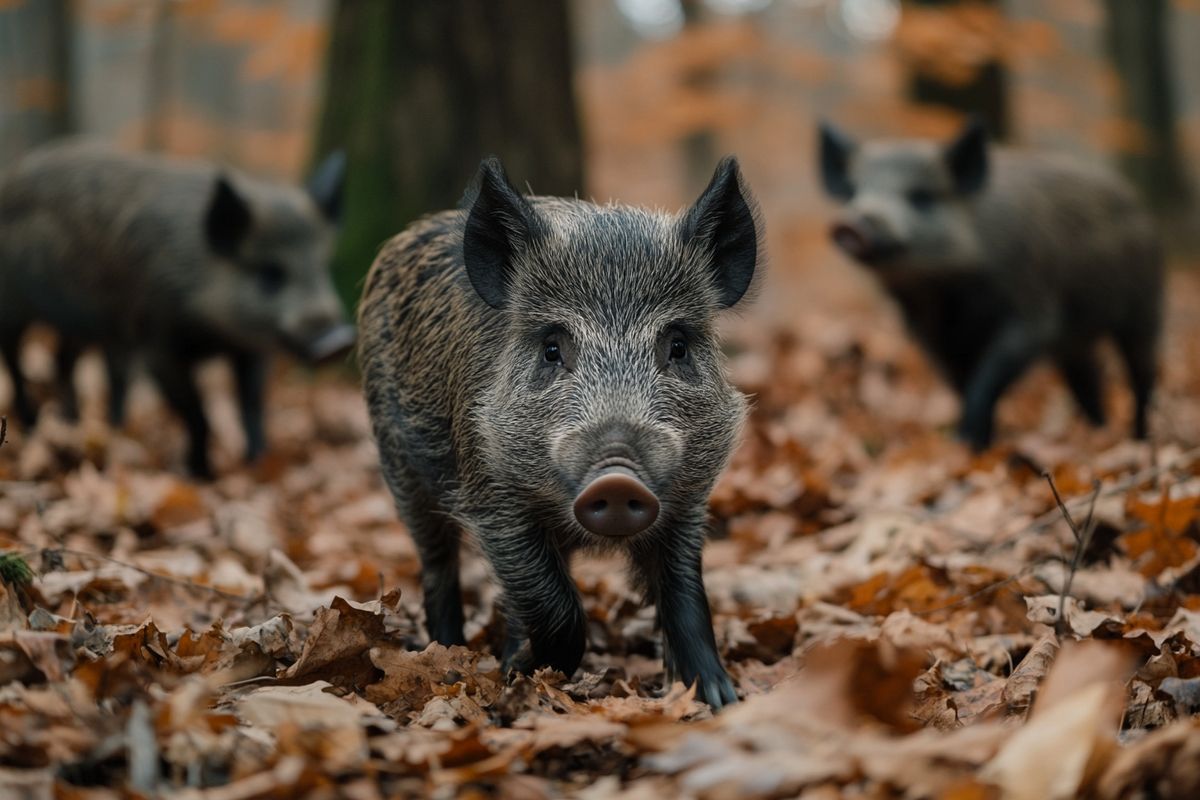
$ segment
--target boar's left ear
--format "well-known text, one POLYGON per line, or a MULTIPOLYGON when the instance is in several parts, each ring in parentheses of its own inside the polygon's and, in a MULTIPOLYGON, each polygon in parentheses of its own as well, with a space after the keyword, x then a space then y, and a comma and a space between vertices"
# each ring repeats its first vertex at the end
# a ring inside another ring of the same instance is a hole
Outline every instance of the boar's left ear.
POLYGON ((499 159, 490 157, 483 160, 472 183, 463 199, 462 206, 467 212, 463 244, 463 255, 467 273, 473 288, 488 305, 499 308, 505 305, 512 280, 513 257, 528 246, 543 233, 543 223, 529 202, 511 184, 499 159))
POLYGON ((850 174, 850 163, 857 148, 857 143, 847 134, 828 121, 821 121, 818 126, 818 159, 822 183, 826 193, 837 200, 848 201, 853 197, 855 190, 850 174))
POLYGON ((323 159, 308 180, 307 189, 314 202, 328 221, 336 224, 340 220, 347 159, 344 150, 335 150, 323 159))
POLYGON ((235 256, 252 224, 252 213, 248 204, 233 186, 226 176, 219 174, 216 178, 213 191, 205 217, 205 233, 209 244, 214 252, 222 256, 231 258, 235 256))
POLYGON ((696 242, 711 252, 716 286, 720 305, 727 308, 736 304, 750 288, 759 260, 761 233, 757 206, 742 178, 736 158, 727 155, 719 164, 708 186, 681 220, 681 234, 685 243, 696 242))
POLYGON ((945 149, 944 156, 957 190, 963 194, 972 194, 982 189, 987 180, 989 168, 987 133, 983 124, 978 118, 971 118, 957 137, 945 149))

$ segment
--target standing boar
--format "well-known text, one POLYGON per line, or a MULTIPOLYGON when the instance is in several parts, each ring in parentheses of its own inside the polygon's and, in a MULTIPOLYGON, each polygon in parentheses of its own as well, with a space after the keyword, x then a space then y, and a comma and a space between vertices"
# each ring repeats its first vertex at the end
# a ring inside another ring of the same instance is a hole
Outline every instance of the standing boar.
POLYGON ((368 276, 360 312, 360 356, 369 408, 387 482, 421 554, 427 625, 431 638, 446 644, 464 643, 458 564, 460 529, 474 535, 500 584, 509 628, 504 665, 525 671, 545 665, 571 675, 583 657, 587 619, 567 566, 574 550, 623 550, 637 582, 656 607, 668 678, 698 684, 698 694, 716 708, 737 698, 718 657, 700 568, 708 496, 733 447, 745 414, 745 399, 727 383, 716 328, 718 313, 744 298, 760 261, 757 213, 734 159, 724 159, 699 201, 679 217, 627 207, 519 195, 495 159, 484 161, 461 209, 420 219, 385 245, 368 276))
POLYGON ((36 412, 27 395, 18 356, 22 334, 32 322, 46 323, 59 331, 58 377, 68 417, 77 409, 70 376, 81 347, 98 344, 105 352, 110 384, 110 420, 121 422, 130 354, 142 354, 167 401, 183 418, 189 434, 188 467, 197 476, 211 475, 207 452, 208 424, 190 371, 199 359, 227 355, 234 367, 249 460, 265 448, 262 415, 266 354, 281 345, 307 358, 320 358, 352 344, 353 328, 345 323, 327 268, 335 231, 344 163, 340 153, 330 157, 316 172, 307 190, 257 180, 204 163, 177 162, 150 156, 121 154, 96 143, 69 141, 40 148, 12 166, 0 180, 0 347, 12 378, 16 414, 26 426, 33 426, 36 412))
POLYGON ((932 356, 964 399, 959 435, 978 449, 992 442, 994 406, 1007 387, 1041 356, 1049 356, 1058 364, 1075 399, 1093 424, 1103 425, 1105 418, 1095 347, 1101 337, 1113 338, 1126 364, 1135 399, 1134 432, 1140 439, 1147 435, 1147 408, 1155 381, 1157 344, 1161 323, 1163 266, 1153 223, 1133 192, 1115 173, 1065 157, 989 149, 983 127, 971 122, 949 146, 926 141, 881 141, 859 145, 828 124, 820 128, 820 167, 825 189, 846 206, 832 229, 834 242, 873 273, 899 305, 912 334, 932 356))

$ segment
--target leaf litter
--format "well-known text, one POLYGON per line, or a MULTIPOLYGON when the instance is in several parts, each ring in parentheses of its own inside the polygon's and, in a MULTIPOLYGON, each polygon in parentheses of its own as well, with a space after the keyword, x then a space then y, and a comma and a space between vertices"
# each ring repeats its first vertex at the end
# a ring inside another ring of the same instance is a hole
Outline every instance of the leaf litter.
MULTIPOLYGON (((1200 787, 1200 441, 1178 434, 1200 389, 1200 321, 1186 314, 1171 318, 1155 422, 1171 434, 1144 446, 1121 437, 1129 400, 1113 387, 1114 426, 1099 432, 1062 419, 1066 392, 1049 372, 1034 372, 1000 405, 1001 446, 975 457, 947 436, 955 401, 892 321, 814 314, 783 330, 740 324, 731 329, 732 375, 756 400, 743 444, 712 496, 713 535, 704 557, 717 639, 743 701, 715 717, 683 685, 665 686, 652 612, 642 608, 617 561, 582 557, 574 567, 590 622, 588 653, 577 675, 504 676, 496 655, 504 633, 486 568, 474 554, 463 564, 469 647, 427 644, 421 625, 419 561, 382 484, 363 404, 353 381, 336 371, 311 377, 283 368, 273 377, 270 455, 254 467, 237 467, 234 442, 217 442, 222 477, 213 484, 191 483, 176 471, 183 437, 153 401, 136 408, 129 434, 63 423, 48 412, 33 435, 9 428, 0 458, 0 795, 30 797, 178 796, 187 798, 380 797, 758 797, 1054 798, 1193 797, 1200 787), (1043 475, 1051 477, 1072 518, 1069 524, 1043 475)), ((1172 302, 1195 302, 1200 284, 1180 274, 1172 302)))

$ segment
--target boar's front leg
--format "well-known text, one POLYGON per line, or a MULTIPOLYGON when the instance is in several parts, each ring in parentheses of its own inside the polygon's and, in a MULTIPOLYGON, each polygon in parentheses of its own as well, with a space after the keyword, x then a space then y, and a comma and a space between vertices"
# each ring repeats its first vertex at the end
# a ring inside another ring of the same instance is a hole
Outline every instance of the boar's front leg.
POLYGON ((668 683, 679 679, 687 685, 696 685, 698 698, 717 710, 738 700, 733 684, 722 665, 717 650, 707 596, 703 585, 701 556, 704 537, 703 524, 695 524, 684 530, 677 530, 630 553, 635 573, 657 610, 657 618, 663 634, 663 659, 668 683))
POLYGON ((20 363, 20 346, 24 329, 24 325, 12 326, 3 325, 3 320, 0 320, 0 351, 8 368, 12 389, 14 411, 26 431, 31 431, 36 422, 37 412, 26 391, 26 379, 20 363))
POLYGON ((503 590, 503 603, 509 626, 509 642, 504 651, 504 668, 525 672, 548 666, 570 677, 580 665, 586 644, 586 617, 578 591, 569 572, 567 560, 550 538, 540 529, 514 529, 506 532, 492 531, 485 536, 478 537, 503 590), (528 647, 524 647, 521 638, 527 639, 528 647))
POLYGON ((959 436, 977 450, 984 450, 992 442, 995 407, 1001 395, 1032 363, 1045 349, 1049 336, 1022 319, 1007 325, 992 339, 967 383, 963 401, 963 415, 959 427, 959 436))
POLYGON ((245 458, 246 462, 254 462, 265 450, 265 432, 263 416, 265 387, 267 372, 267 360, 261 355, 241 352, 233 354, 232 361, 236 381, 239 410, 246 441, 245 458))
POLYGON ((207 452, 209 426, 204 411, 201 398, 193 379, 191 360, 169 352, 159 352, 150 358, 149 368, 167 402, 183 419, 189 438, 187 461, 189 472, 199 478, 208 479, 213 476, 207 452))

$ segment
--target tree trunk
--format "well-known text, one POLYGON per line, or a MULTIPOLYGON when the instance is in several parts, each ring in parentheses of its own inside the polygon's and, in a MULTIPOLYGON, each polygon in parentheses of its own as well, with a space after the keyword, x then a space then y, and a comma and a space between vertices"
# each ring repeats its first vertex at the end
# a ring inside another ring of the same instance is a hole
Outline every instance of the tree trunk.
POLYGON ((0 167, 39 143, 71 132, 73 124, 70 96, 71 46, 71 13, 69 0, 40 0, 40 2, 19 4, 0 11, 0 107, 6 113, 0 113, 0 167))
MULTIPOLYGON (((977 115, 985 124, 990 135, 997 140, 1005 140, 1012 134, 1008 92, 1008 77, 1006 68, 998 58, 987 62, 980 67, 971 80, 964 83, 953 83, 940 80, 938 76, 914 70, 909 77, 909 96, 914 102, 942 106, 967 114, 977 115)), ((946 7, 968 3, 1001 8, 1003 0, 910 0, 917 7, 946 7)))
POLYGON ((573 72, 567 0, 446 0, 398 3, 387 0, 337 0, 332 23, 325 103, 317 139, 317 157, 338 147, 346 150, 349 160, 344 225, 335 264, 335 280, 349 305, 357 301, 361 280, 381 243, 418 216, 455 206, 483 155, 499 155, 515 184, 542 194, 572 195, 583 190, 583 154, 572 80, 573 72))
POLYGON ((1107 13, 1106 40, 1107 48, 1122 84, 1122 112, 1138 126, 1139 140, 1120 154, 1121 166, 1156 209, 1163 210, 1185 206, 1189 193, 1176 128, 1177 114, 1166 30, 1170 11, 1167 0, 1106 0, 1107 13))

